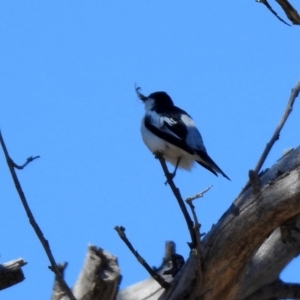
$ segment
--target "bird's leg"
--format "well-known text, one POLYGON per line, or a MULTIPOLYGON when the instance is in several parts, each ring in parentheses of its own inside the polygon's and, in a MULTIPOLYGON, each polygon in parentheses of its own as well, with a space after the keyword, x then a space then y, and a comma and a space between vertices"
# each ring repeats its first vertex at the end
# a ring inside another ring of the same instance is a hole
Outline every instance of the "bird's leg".
MULTIPOLYGON (((177 170, 179 165, 182 158, 183 157, 178 157, 175 168, 173 172, 174 173, 171 173, 167 170, 168 175, 171 180, 173 180, 176 175, 177 170)), ((160 151, 156 151, 155 153, 154 151, 154 155, 156 159, 164 159, 163 154, 164 153, 160 151)), ((166 184, 168 183, 168 179, 165 183, 166 184)))
POLYGON ((172 174, 171 172, 170 174, 173 180, 175 178, 178 167, 182 158, 183 157, 178 157, 175 168, 172 174))
MULTIPOLYGON (((177 170, 181 160, 181 157, 178 157, 174 171, 172 173, 168 172, 171 180, 173 180, 175 178, 177 170)), ((168 182, 168 179, 165 183, 166 186, 168 182)))

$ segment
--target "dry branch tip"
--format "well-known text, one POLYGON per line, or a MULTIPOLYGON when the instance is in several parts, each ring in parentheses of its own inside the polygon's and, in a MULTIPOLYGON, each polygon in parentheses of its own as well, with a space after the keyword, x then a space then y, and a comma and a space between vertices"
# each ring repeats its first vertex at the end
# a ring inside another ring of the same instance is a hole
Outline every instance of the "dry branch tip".
POLYGON ((209 191, 213 186, 212 184, 211 186, 210 186, 203 191, 193 196, 189 197, 185 200, 187 203, 191 202, 196 199, 203 197, 205 193, 209 191))
POLYGON ((145 260, 138 252, 137 249, 136 251, 127 237, 125 233, 125 228, 122 226, 115 226, 114 229, 116 230, 120 237, 139 262, 147 271, 153 279, 154 278, 161 286, 162 287, 166 289, 169 287, 169 283, 161 276, 154 270, 150 266, 145 260))
POLYGON ((40 156, 30 156, 32 157, 28 157, 26 161, 23 165, 17 165, 10 157, 10 160, 14 168, 19 169, 21 170, 25 168, 28 164, 36 159, 40 158, 40 156))

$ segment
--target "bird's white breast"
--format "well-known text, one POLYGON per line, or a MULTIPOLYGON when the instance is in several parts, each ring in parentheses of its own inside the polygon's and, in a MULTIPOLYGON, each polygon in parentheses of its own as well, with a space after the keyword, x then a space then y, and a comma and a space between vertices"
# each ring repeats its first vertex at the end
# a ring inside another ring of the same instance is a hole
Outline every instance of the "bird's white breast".
POLYGON ((141 132, 143 140, 146 145, 152 153, 159 151, 164 152, 167 146, 167 143, 162 139, 155 135, 145 127, 145 125, 144 121, 145 117, 142 119, 141 128, 141 132))
POLYGON ((154 153, 157 151, 162 152, 164 155, 165 160, 176 166, 178 157, 182 157, 180 162, 179 167, 187 170, 191 169, 194 163, 194 156, 175 146, 171 144, 160 138, 154 134, 145 127, 144 119, 143 117, 141 125, 141 132, 143 140, 146 145, 151 152, 154 153))

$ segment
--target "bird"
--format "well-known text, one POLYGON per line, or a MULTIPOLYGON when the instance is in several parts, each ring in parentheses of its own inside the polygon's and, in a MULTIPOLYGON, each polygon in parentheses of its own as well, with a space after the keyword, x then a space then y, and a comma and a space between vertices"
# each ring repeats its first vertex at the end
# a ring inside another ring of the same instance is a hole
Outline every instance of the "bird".
POLYGON ((187 170, 191 170, 195 163, 197 163, 217 176, 220 174, 229 180, 230 179, 211 158, 208 154, 204 145, 202 137, 192 118, 187 112, 180 108, 175 106, 170 96, 165 91, 159 91, 152 93, 148 96, 144 96, 140 91, 141 87, 134 87, 139 99, 143 101, 145 108, 145 113, 141 123, 141 133, 143 141, 150 151, 154 154, 160 153, 166 161, 167 161, 176 167, 172 175, 175 176, 177 168, 187 170))

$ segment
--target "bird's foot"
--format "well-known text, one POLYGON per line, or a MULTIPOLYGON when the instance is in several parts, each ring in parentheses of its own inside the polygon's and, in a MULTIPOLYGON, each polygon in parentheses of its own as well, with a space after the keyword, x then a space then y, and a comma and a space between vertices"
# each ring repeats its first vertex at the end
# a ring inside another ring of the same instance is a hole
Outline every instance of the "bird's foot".
POLYGON ((170 173, 169 171, 168 176, 168 178, 166 182, 165 183, 166 186, 168 182, 168 180, 173 180, 175 178, 177 170, 181 160, 181 157, 178 157, 175 168, 173 172, 174 173, 170 173))
POLYGON ((173 180, 176 174, 176 172, 174 173, 175 172, 171 173, 168 173, 167 178, 167 179, 164 184, 167 185, 169 180, 173 180))
POLYGON ((159 159, 161 162, 161 164, 163 159, 164 163, 164 165, 163 168, 165 172, 167 179, 165 183, 165 185, 167 185, 169 180, 173 180, 175 178, 177 170, 181 160, 181 157, 178 157, 177 160, 175 168, 173 172, 171 173, 169 172, 165 162, 164 155, 165 154, 161 151, 158 150, 153 153, 156 159, 159 159))

